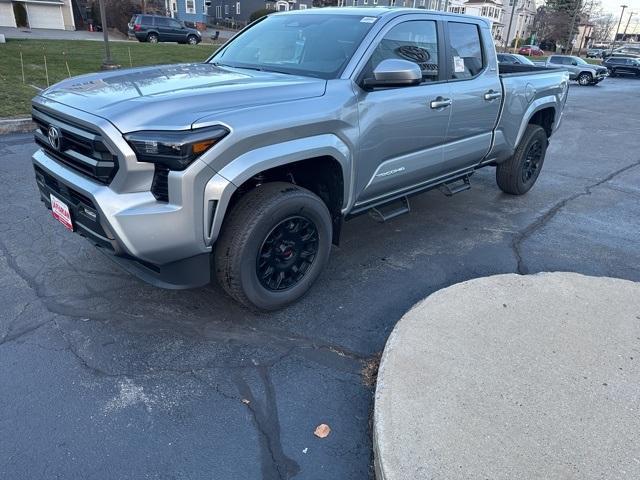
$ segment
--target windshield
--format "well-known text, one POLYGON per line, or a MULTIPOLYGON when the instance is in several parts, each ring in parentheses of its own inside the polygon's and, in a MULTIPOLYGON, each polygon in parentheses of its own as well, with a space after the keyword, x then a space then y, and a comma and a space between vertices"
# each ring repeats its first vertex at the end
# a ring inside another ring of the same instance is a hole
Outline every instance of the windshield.
POLYGON ((330 79, 337 78, 370 28, 374 24, 376 17, 360 15, 288 14, 269 16, 235 38, 218 53, 213 56, 210 63, 239 68, 246 68, 330 79))

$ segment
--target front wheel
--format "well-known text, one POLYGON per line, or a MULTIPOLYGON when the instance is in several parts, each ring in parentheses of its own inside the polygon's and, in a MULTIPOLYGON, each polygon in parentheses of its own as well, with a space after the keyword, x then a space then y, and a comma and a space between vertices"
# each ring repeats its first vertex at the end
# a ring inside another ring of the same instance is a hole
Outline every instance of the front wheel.
POLYGON ((545 131, 540 125, 530 124, 527 127, 520 143, 512 157, 506 161, 498 165, 496 171, 496 180, 500 189, 506 193, 514 195, 521 195, 529 191, 535 183, 540 173, 544 160, 548 143, 548 139, 545 131))
POLYGON ((582 86, 586 86, 591 84, 593 80, 592 74, 588 73, 581 73, 578 78, 578 84, 582 86))
POLYGON ((196 45, 198 42, 198 40, 196 36, 194 35, 189 35, 187 39, 188 44, 192 45, 196 45))
POLYGON ((305 294, 318 277, 326 264, 330 253, 332 230, 331 216, 324 202, 317 196, 304 188, 284 182, 265 183, 245 194, 233 208, 225 222, 220 237, 215 246, 215 269, 218 282, 229 295, 245 306, 262 310, 275 310, 295 301, 305 294))

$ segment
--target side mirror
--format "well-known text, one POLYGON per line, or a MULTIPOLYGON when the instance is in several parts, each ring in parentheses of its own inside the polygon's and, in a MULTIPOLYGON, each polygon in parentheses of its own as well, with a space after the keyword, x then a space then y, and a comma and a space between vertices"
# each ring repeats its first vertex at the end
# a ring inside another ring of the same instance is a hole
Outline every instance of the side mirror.
POLYGON ((578 62, 577 61, 573 60, 571 64, 574 66, 577 66, 578 64, 578 62))
POLYGON ((420 67, 415 63, 407 60, 397 59, 385 59, 376 66, 373 72, 373 77, 364 79, 363 86, 369 89, 380 87, 398 87, 416 85, 422 83, 422 73, 420 67))

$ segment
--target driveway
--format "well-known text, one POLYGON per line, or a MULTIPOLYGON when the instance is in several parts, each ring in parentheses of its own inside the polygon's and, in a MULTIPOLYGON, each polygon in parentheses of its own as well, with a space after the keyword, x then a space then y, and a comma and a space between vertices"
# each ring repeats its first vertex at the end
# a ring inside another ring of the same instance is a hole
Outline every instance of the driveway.
POLYGON ((495 185, 493 168, 480 171, 472 178, 472 189, 449 199, 434 191, 412 199, 412 212, 380 226, 364 215, 346 223, 340 248, 334 248, 328 268, 308 296, 291 308, 269 315, 253 315, 227 299, 216 286, 189 291, 168 291, 152 288, 123 273, 84 239, 66 232, 39 203, 29 156, 36 148, 28 135, 0 137, 0 352, 0 478, 165 479, 368 479, 373 474, 369 422, 372 404, 370 369, 395 323, 414 303, 434 291, 464 280, 486 275, 562 270, 640 280, 640 164, 637 139, 637 113, 640 109, 640 80, 615 78, 591 88, 572 85, 563 125, 551 143, 540 179, 528 196, 511 197, 501 193, 495 185), (333 430, 325 440, 313 437, 313 429, 324 422, 333 430))

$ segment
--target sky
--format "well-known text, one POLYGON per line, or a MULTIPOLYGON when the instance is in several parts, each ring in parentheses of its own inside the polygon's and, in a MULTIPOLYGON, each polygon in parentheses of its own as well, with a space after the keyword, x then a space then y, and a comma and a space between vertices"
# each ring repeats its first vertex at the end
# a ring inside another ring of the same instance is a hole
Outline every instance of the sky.
POLYGON ((601 0, 602 5, 604 10, 608 11, 608 12, 620 14, 621 10, 621 5, 627 5, 628 7, 625 11, 624 17, 626 18, 629 11, 633 11, 640 15, 640 0, 601 0))
POLYGON ((624 11, 624 13, 620 27, 620 33, 622 33, 627 25, 630 12, 634 12, 627 30, 627 34, 636 33, 640 33, 640 0, 600 0, 602 5, 603 10, 614 15, 617 20, 619 20, 622 10, 621 5, 627 5, 627 7, 624 11))

